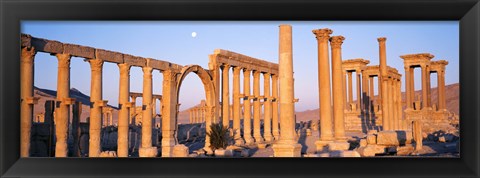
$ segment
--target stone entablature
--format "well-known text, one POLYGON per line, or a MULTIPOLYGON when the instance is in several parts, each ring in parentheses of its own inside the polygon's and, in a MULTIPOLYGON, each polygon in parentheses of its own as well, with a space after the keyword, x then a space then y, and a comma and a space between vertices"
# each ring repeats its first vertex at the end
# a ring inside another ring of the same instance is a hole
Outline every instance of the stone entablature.
POLYGON ((278 75, 278 64, 270 62, 264 60, 251 57, 241 54, 226 50, 220 49, 215 49, 213 54, 210 56, 215 56, 210 58, 210 63, 213 64, 220 64, 218 65, 228 64, 232 66, 237 66, 242 68, 246 68, 252 70, 259 71, 262 73, 268 73, 276 75, 278 75))

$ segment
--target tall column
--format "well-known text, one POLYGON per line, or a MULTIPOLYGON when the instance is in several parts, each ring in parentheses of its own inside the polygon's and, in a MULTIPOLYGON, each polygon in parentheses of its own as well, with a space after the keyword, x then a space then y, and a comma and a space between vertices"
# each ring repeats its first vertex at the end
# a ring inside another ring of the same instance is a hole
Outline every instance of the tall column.
POLYGON ((261 143, 265 140, 262 137, 260 130, 260 121, 261 113, 260 94, 260 82, 259 84, 260 76, 261 71, 254 71, 253 74, 254 80, 254 84, 253 88, 254 96, 255 97, 253 103, 254 107, 253 112, 254 117, 254 121, 253 125, 254 131, 253 135, 256 143, 261 143))
POLYGON ((148 66, 142 68, 143 72, 143 84, 142 107, 142 134, 141 145, 139 149, 139 157, 156 157, 157 153, 157 148, 152 146, 152 89, 152 72, 153 68, 148 66))
POLYGON ((426 77, 427 81, 427 105, 428 107, 432 107, 432 103, 431 92, 432 88, 431 87, 431 78, 430 65, 428 65, 426 66, 427 72, 427 79, 426 77))
POLYGON ((71 56, 68 54, 56 54, 58 61, 57 97, 56 100, 60 101, 60 105, 57 105, 55 122, 56 136, 56 140, 55 157, 67 157, 68 153, 67 137, 68 127, 69 118, 68 120, 69 112, 69 107, 67 101, 70 97, 69 93, 70 87, 70 62, 71 56))
POLYGON ((34 80, 34 59, 36 52, 32 46, 31 48, 23 47, 21 53, 21 63, 20 67, 21 87, 20 86, 21 94, 21 114, 20 112, 21 120, 21 144, 20 157, 30 157, 30 145, 31 131, 33 115, 33 106, 35 102, 33 90, 34 80))
POLYGON ((332 55, 332 77, 333 103, 334 131, 334 135, 336 140, 341 141, 346 141, 347 137, 345 136, 344 111, 344 104, 343 102, 344 98, 342 74, 342 61, 341 46, 344 40, 346 39, 342 36, 334 36, 330 38, 331 49, 332 55))
POLYGON ((410 81, 410 99, 412 103, 412 109, 413 107, 413 103, 415 100, 415 88, 414 79, 415 81, 414 77, 415 79, 414 74, 414 68, 410 68, 410 73, 409 71, 410 76, 409 79, 410 77, 409 83, 410 81))
POLYGON ((368 76, 365 76, 362 71, 361 73, 362 77, 362 109, 365 114, 362 115, 366 116, 368 109, 368 100, 369 98, 368 93, 369 91, 368 86, 369 88, 368 80, 368 76))
POLYGON ((405 69, 405 86, 406 110, 410 110, 412 109, 413 101, 412 101, 410 96, 412 92, 410 89, 411 89, 410 83, 411 84, 409 80, 410 80, 410 74, 411 76, 410 70, 411 70, 410 66, 406 66, 404 67, 405 69))
POLYGON ((240 124, 240 111, 241 113, 240 106, 240 75, 241 67, 235 66, 237 67, 233 67, 233 121, 234 139, 236 144, 239 145, 244 143, 242 137, 241 139, 240 124))
POLYGON ((117 143, 118 141, 117 153, 118 157, 128 157, 128 150, 129 116, 129 108, 126 106, 129 105, 130 81, 130 74, 129 74, 131 66, 128 64, 124 63, 122 64, 118 64, 119 69, 120 73, 119 90, 119 106, 120 110, 118 116, 118 134, 117 143))
POLYGON ((272 133, 275 140, 278 140, 280 135, 279 130, 279 120, 278 115, 279 117, 278 106, 278 75, 274 74, 273 76, 272 74, 272 97, 274 98, 272 102, 272 133))
MULTIPOLYGON (((156 115, 156 98, 152 98, 152 118, 155 119, 156 115)), ((154 126, 154 124, 151 125, 154 126)))
POLYGON ((398 119, 399 129, 405 130, 405 128, 403 128, 403 120, 402 116, 403 114, 402 105, 401 88, 401 79, 398 79, 396 83, 397 85, 396 89, 397 93, 397 103, 398 119))
POLYGON ((356 70, 356 77, 357 75, 356 82, 357 88, 356 93, 357 97, 356 101, 357 105, 357 109, 360 113, 361 111, 362 106, 361 103, 361 98, 362 100, 361 93, 362 93, 361 88, 361 84, 362 86, 361 82, 362 78, 361 77, 361 72, 360 70, 356 70))
POLYGON ((250 87, 250 80, 251 70, 245 68, 243 71, 244 77, 244 90, 243 88, 244 96, 244 136, 245 142, 246 144, 250 144, 254 143, 254 142, 251 131, 252 126, 251 121, 251 104, 250 100, 251 96, 250 87))
POLYGON ((130 109, 130 117, 131 117, 129 122, 134 125, 136 124, 134 120, 134 117, 135 119, 137 113, 136 112, 136 98, 138 97, 134 96, 131 96, 132 100, 132 105, 130 109))
POLYGON ((289 25, 280 25, 279 44, 279 70, 280 102, 280 138, 272 147, 274 151, 274 157, 301 157, 301 145, 295 141, 296 136, 295 129, 294 100, 294 79, 293 75, 292 32, 292 27, 289 25))
MULTIPOLYGON (((161 143, 162 147, 162 157, 171 157, 173 153, 173 148, 176 143, 174 135, 176 128, 177 105, 178 103, 177 99, 176 86, 177 82, 176 77, 177 79, 177 73, 173 71, 169 70, 162 71, 163 77, 162 100, 162 139, 161 143)), ((206 137, 205 148, 209 150, 209 136, 206 137)), ((208 133, 210 124, 212 123, 207 123, 208 125, 206 127, 208 133)))
POLYGON ((344 92, 343 96, 345 108, 346 110, 348 107, 347 92, 346 74, 346 71, 344 70, 342 70, 342 78, 343 92, 344 92))
POLYGON ((391 130, 391 126, 389 122, 391 118, 390 119, 389 110, 390 112, 388 105, 389 101, 388 94, 388 75, 386 59, 386 47, 385 42, 386 44, 386 38, 384 37, 381 37, 376 39, 379 43, 379 48, 380 68, 381 81, 382 101, 382 108, 383 126, 383 130, 391 130))
POLYGON ((320 115, 320 131, 321 129, 320 138, 320 142, 316 141, 321 145, 317 145, 317 149, 324 146, 322 143, 334 140, 333 136, 332 117, 330 78, 329 58, 328 49, 328 41, 333 30, 326 28, 325 29, 313 30, 317 40, 318 46, 318 75, 319 83, 320 115))
POLYGON ((272 107, 271 103, 270 88, 270 78, 271 74, 269 73, 264 73, 264 136, 265 140, 269 142, 273 141, 272 129, 271 124, 272 126, 272 112, 271 107, 272 107))
POLYGON ((229 105, 230 107, 229 100, 229 70, 230 66, 228 64, 224 64, 223 66, 222 73, 222 122, 225 127, 229 128, 229 105))
POLYGON ((397 95, 395 83, 395 79, 393 78, 391 78, 389 82, 390 95, 389 99, 390 103, 390 107, 392 122, 392 126, 393 130, 397 130, 398 128, 398 119, 397 117, 398 115, 396 106, 395 106, 397 102, 397 95))
POLYGON ((423 64, 421 65, 422 77, 422 109, 425 109, 429 107, 428 102, 428 92, 429 88, 428 87, 427 78, 429 77, 429 73, 425 64, 423 64))
POLYGON ((350 71, 348 71, 348 102, 349 104, 353 103, 353 90, 352 83, 353 85, 352 78, 352 72, 350 71))
POLYGON ((438 80, 437 84, 438 88, 438 110, 441 111, 446 110, 446 106, 445 89, 445 73, 444 69, 442 69, 438 71, 437 76, 438 80))
POLYGON ((370 89, 369 94, 369 107, 368 109, 371 114, 373 111, 373 102, 375 97, 374 88, 374 77, 370 76, 369 79, 369 85, 370 83, 369 91, 370 89))

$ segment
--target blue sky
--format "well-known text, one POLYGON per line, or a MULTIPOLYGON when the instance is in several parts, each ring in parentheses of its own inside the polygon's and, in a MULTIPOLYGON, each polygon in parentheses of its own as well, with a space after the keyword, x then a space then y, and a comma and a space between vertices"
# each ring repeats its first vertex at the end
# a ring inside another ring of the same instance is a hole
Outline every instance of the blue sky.
MULTIPOLYGON (((342 59, 363 58, 369 60, 371 65, 378 65, 378 46, 377 37, 387 37, 387 64, 398 69, 402 76, 402 91, 404 91, 404 75, 403 60, 398 56, 407 54, 428 52, 436 56, 433 60, 445 59, 450 62, 446 69, 446 85, 459 82, 459 28, 458 21, 433 22, 429 21, 389 22, 357 21, 353 22, 343 21, 237 21, 224 22, 220 21, 122 21, 109 22, 105 21, 23 21, 21 25, 21 32, 37 37, 110 50, 138 56, 147 57, 169 61, 181 65, 197 64, 208 69, 208 55, 213 53, 214 49, 224 49, 273 62, 278 63, 278 24, 291 24, 293 28, 293 51, 295 86, 295 97, 301 99, 296 105, 296 111, 318 108, 317 49, 316 40, 311 30, 321 28, 329 28, 333 30, 333 35, 341 35, 346 38, 342 47, 342 59), (192 32, 196 32, 198 36, 192 37, 192 32)), ((56 90, 57 62, 56 57, 43 53, 37 53, 35 60, 35 86, 50 89, 56 90)), ((200 80, 196 75, 192 74, 185 79, 181 89, 180 96, 181 110, 186 109, 198 103, 205 98, 204 90, 200 80)), ((105 63, 103 71, 103 97, 112 105, 118 105, 119 72, 117 65, 112 63, 105 63)), ((71 67, 71 87, 76 88, 89 96, 90 90, 90 66, 80 58, 72 58, 71 67)), ((131 92, 142 92, 142 70, 136 66, 131 68, 131 92)), ((162 74, 158 71, 153 71, 153 94, 161 94, 162 88, 162 74)), ((421 80, 415 79, 415 90, 421 89, 421 80)), ((437 80, 435 75, 432 75, 432 87, 436 87, 437 80)), ((420 70, 415 69, 415 78, 420 78, 420 70)), ((263 94, 263 79, 261 79, 261 89, 263 94)), ((137 99, 137 103, 141 103, 141 99, 137 99)), ((243 91, 243 82, 241 86, 243 91)))

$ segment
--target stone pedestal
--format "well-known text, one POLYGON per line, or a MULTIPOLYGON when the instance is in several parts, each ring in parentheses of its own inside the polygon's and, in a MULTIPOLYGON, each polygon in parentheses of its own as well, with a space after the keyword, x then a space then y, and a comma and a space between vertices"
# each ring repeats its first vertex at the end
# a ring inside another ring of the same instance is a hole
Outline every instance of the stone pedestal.
POLYGON ((158 153, 157 147, 140 147, 139 150, 139 157, 157 157, 158 153))

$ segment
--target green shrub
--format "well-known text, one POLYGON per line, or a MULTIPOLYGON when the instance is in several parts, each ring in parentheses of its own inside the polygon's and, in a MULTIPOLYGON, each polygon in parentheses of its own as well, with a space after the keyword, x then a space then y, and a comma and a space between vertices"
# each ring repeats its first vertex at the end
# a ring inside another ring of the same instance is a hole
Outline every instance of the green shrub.
POLYGON ((206 133, 210 138, 210 148, 215 149, 223 148, 224 149, 226 148, 230 139, 229 132, 228 128, 223 126, 222 123, 214 123, 210 125, 210 132, 206 133))

